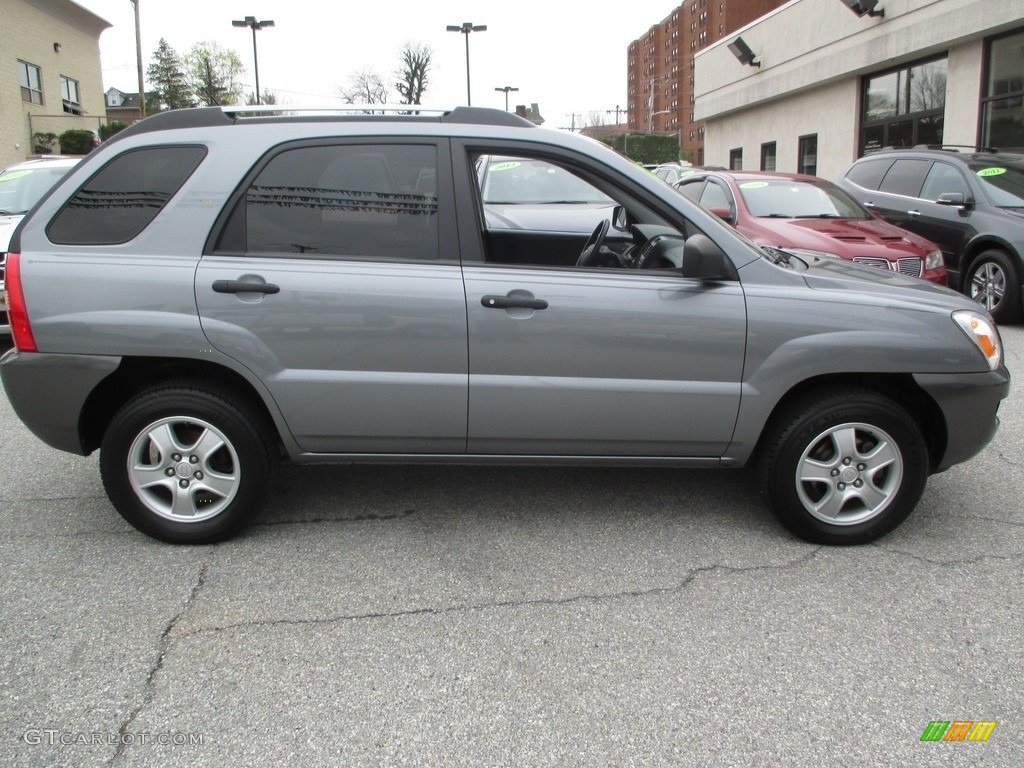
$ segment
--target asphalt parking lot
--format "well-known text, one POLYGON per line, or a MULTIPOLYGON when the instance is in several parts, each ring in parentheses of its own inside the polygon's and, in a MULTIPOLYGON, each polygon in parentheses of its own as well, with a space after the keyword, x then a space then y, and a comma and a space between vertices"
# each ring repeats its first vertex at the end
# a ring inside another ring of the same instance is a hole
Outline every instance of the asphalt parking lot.
POLYGON ((183 549, 149 540, 121 521, 102 493, 95 456, 80 458, 50 450, 27 432, 0 396, 3 471, 0 475, 0 766, 484 765, 489 766, 849 766, 1024 765, 1024 600, 1022 596, 1024 436, 1024 325, 1003 329, 1011 372, 1017 374, 996 440, 975 460, 932 478, 920 507, 900 529, 874 546, 826 549, 794 540, 767 514, 746 473, 665 470, 401 467, 309 467, 284 469, 259 523, 228 544, 183 549), (995 721, 985 742, 921 742, 931 721, 995 721))

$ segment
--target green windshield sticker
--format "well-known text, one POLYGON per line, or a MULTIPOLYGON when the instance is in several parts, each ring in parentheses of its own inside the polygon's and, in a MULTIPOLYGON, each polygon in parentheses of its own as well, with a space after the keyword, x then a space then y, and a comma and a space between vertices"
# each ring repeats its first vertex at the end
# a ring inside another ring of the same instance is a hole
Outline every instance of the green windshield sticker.
POLYGON ((695 171, 691 169, 692 170, 684 170, 679 173, 679 177, 682 178, 687 177, 694 174, 696 172, 695 171))
POLYGON ((494 172, 512 169, 518 167, 521 163, 514 161, 508 161, 491 165, 489 169, 492 172, 494 172))
POLYGON ((27 175, 31 174, 32 170, 20 170, 18 171, 12 171, 4 175, 0 176, 0 183, 9 182, 27 175))
POLYGON ((739 185, 741 189, 759 189, 764 188, 769 186, 768 182, 760 181, 753 181, 751 182, 747 182, 739 185))
POLYGON ((977 171, 977 176, 982 177, 987 177, 1001 175, 1006 173, 1006 169, 1001 167, 992 167, 984 169, 977 171))

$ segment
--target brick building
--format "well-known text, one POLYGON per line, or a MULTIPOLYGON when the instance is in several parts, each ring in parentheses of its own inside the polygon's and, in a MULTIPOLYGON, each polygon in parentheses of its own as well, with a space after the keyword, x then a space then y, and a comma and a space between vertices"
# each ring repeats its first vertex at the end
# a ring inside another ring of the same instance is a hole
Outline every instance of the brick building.
POLYGON ((699 51, 767 13, 785 4, 789 0, 687 0, 628 47, 628 93, 627 110, 629 131, 644 133, 678 133, 682 155, 697 165, 704 164, 704 138, 703 123, 694 119, 694 58, 699 51))

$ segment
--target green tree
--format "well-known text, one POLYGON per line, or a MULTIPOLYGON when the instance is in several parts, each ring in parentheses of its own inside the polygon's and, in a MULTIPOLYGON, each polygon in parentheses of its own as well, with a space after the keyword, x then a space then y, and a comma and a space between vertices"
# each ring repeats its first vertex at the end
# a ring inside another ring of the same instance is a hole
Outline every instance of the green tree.
POLYGON ((62 154, 77 155, 84 155, 89 153, 93 149, 94 143, 94 135, 92 131, 81 129, 70 129, 60 134, 58 138, 62 154))
POLYGON ((195 106, 195 99, 187 81, 181 60, 175 50, 171 48, 165 39, 161 38, 158 48, 153 54, 152 61, 147 70, 147 78, 154 90, 146 94, 146 113, 150 114, 156 112, 195 106))
POLYGON ((433 50, 427 46, 420 44, 406 43, 401 52, 401 65, 394 75, 397 79, 395 87, 401 97, 401 103, 408 104, 422 104, 421 100, 429 81, 428 76, 432 62, 433 50))
POLYGON ((237 78, 245 71, 237 52, 224 48, 215 42, 199 42, 183 58, 185 78, 188 85, 200 104, 209 106, 241 104, 243 89, 242 85, 237 78))
MULTIPOLYGON (((265 88, 262 92, 260 102, 263 105, 274 105, 278 104, 277 96, 275 92, 265 88)), ((245 102, 246 106, 256 106, 257 104, 255 92, 249 92, 246 97, 245 102)))

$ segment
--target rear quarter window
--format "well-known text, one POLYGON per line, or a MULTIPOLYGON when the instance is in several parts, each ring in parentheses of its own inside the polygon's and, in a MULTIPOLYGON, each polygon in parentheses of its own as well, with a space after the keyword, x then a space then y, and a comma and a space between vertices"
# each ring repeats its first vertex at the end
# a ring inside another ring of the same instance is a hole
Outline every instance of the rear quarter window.
POLYGON ((52 243, 74 245, 107 245, 127 242, 143 231, 181 187, 206 156, 206 148, 201 146, 167 146, 132 150, 113 159, 92 176, 70 199, 47 227, 47 235, 52 243))
POLYGON ((847 180, 864 189, 878 190, 882 179, 893 163, 892 159, 879 158, 860 161, 853 166, 846 175, 847 180))

